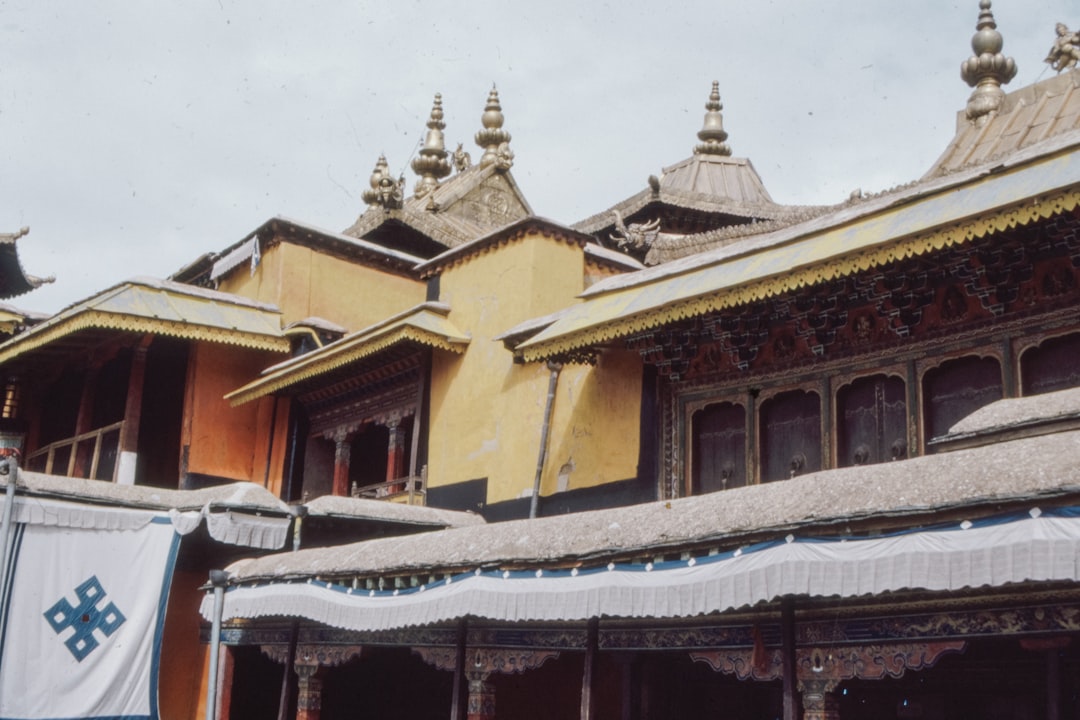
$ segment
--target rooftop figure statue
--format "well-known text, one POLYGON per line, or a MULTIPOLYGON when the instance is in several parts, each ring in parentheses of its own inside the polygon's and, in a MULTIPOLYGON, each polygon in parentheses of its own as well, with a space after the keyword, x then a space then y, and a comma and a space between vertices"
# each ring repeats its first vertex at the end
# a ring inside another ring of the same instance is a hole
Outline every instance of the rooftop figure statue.
POLYGON ((1072 31, 1063 23, 1058 22, 1055 27, 1057 35, 1045 61, 1057 72, 1075 67, 1080 61, 1080 33, 1072 31))

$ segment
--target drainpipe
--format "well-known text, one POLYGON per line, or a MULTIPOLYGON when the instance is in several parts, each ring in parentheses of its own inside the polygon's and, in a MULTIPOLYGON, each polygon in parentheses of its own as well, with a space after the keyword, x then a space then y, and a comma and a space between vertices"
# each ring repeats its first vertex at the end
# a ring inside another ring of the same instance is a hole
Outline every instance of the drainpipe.
POLYGON ((273 456, 274 442, 276 430, 276 421, 278 409, 279 396, 274 395, 272 404, 268 445, 267 449, 265 470, 264 475, 264 488, 268 488, 271 469, 271 464, 273 456))
POLYGON ((209 576, 214 593, 214 601, 210 645, 210 658, 205 716, 206 720, 216 720, 217 714, 218 667, 219 663, 222 616, 223 615, 224 593, 228 577, 227 571, 221 570, 211 570, 209 576))
POLYGON ((552 414, 559 375, 563 364, 548 360, 547 367, 550 372, 548 391, 543 424, 536 472, 530 508, 530 519, 537 517, 538 505, 543 467, 545 463, 552 414))

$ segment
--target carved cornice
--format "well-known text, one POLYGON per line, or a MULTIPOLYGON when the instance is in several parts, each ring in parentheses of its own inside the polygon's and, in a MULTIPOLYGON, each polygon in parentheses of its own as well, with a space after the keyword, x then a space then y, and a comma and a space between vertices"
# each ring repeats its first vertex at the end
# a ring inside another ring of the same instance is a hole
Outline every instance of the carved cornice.
MULTIPOLYGON (((847 679, 877 680, 885 677, 900 678, 908 670, 920 670, 931 667, 946 653, 963 652, 967 643, 963 639, 923 643, 878 644, 848 647, 821 647, 801 648, 796 651, 796 673, 800 686, 810 682, 825 681, 828 691, 847 679)), ((772 681, 783 677, 782 651, 777 649, 760 652, 756 663, 753 648, 695 652, 689 653, 692 660, 706 663, 715 671, 734 675, 741 680, 772 681)))
MULTIPOLYGON (((469 648, 466 653, 466 671, 471 675, 475 674, 485 676, 491 673, 511 674, 519 673, 538 668, 549 660, 558 658, 561 652, 553 650, 540 650, 501 648, 469 648)), ((419 656, 424 662, 441 670, 452 671, 456 670, 456 648, 436 647, 414 647, 413 652, 419 656)))
MULTIPOLYGON (((362 647, 357 645, 305 644, 298 644, 295 649, 294 664, 298 667, 302 666, 311 667, 334 667, 345 663, 361 655, 362 647)), ((260 649, 269 659, 279 664, 285 664, 289 661, 288 653, 289 647, 285 645, 262 645, 260 649)))

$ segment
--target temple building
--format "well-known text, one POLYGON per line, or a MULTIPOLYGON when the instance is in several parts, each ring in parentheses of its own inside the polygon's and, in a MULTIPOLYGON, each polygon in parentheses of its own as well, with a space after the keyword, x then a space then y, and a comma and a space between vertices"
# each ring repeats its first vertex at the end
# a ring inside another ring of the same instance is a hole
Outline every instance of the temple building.
MULTIPOLYGON (((950 143, 921 179, 820 207, 783 205, 773 199, 749 159, 733 156, 718 83, 713 83, 692 157, 666 166, 640 192, 571 226, 536 216, 513 177, 514 153, 497 89, 481 104, 476 163, 462 147, 448 151, 441 95, 434 98, 410 189, 380 156, 362 196, 366 209, 341 233, 278 216, 164 279, 134 278, 35 322, 18 321, 0 348, 0 375, 18 399, 7 420, 23 440, 22 469, 0 478, 14 515, 1 534, 36 542, 35 527, 158 532, 164 560, 150 566, 167 603, 148 621, 155 637, 148 706, 123 715, 162 719, 389 716, 463 719, 606 717, 647 720, 693 715, 820 720, 1076 717, 1080 710, 1080 68, 1080 38, 1061 24, 1049 59, 1056 75, 1007 93, 1016 71, 987 0, 981 0, 963 80, 973 88, 950 143)), ((42 636, 12 641, 45 644, 74 626, 73 668, 125 632, 112 610, 83 633, 68 606, 49 596, 42 636)), ((69 584, 94 612, 101 592, 126 613, 125 597, 103 571, 69 584)), ((31 608, 29 563, 4 559, 20 573, 0 594, 31 608)), ((0 681, 0 716, 13 711, 0 681)))

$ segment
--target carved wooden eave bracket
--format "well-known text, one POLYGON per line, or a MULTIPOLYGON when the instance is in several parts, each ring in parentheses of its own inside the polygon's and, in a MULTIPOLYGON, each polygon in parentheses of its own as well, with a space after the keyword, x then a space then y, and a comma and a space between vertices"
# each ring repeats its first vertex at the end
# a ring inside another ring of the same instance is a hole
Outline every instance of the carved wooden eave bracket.
MULTIPOLYGON (((849 679, 876 680, 887 677, 900 678, 909 670, 917 671, 933 667, 944 654, 964 652, 967 644, 963 639, 931 642, 883 644, 844 647, 840 646, 810 647, 801 648, 796 651, 796 672, 800 690, 805 692, 809 688, 822 692, 831 692, 842 682, 849 679)), ((734 675, 741 680, 773 681, 783 677, 783 653, 779 648, 768 651, 755 662, 753 647, 727 650, 698 651, 690 653, 692 660, 706 663, 715 671, 734 675)))

